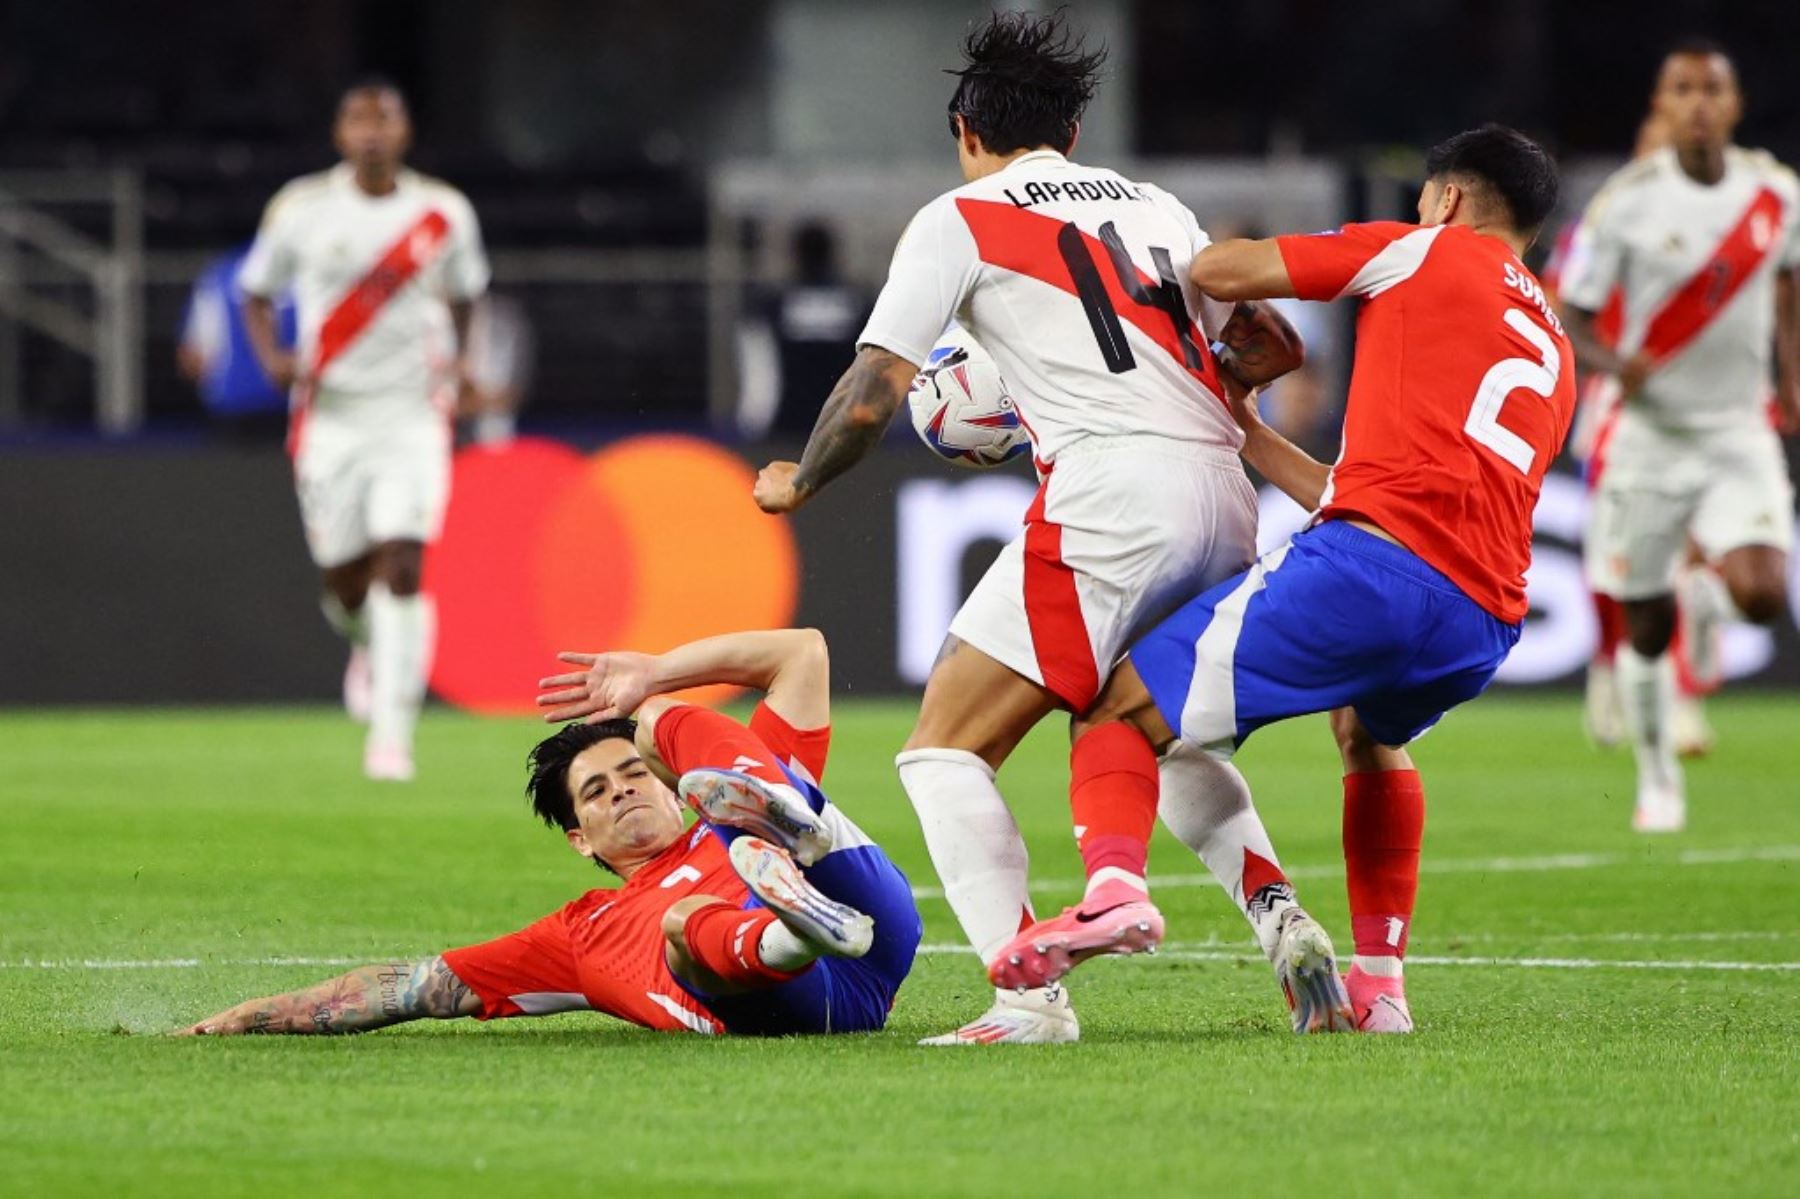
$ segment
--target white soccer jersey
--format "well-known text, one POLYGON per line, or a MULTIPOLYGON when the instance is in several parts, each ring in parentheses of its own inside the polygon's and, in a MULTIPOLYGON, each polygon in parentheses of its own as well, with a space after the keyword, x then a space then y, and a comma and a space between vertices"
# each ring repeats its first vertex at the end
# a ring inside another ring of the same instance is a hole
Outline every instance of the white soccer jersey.
POLYGON ((1243 437, 1223 401, 1209 344, 1230 310, 1200 296, 1188 278, 1190 260, 1209 240, 1191 211, 1161 190, 1106 170, 1072 163, 1052 150, 1024 154, 1000 171, 942 195, 919 211, 901 238, 886 283, 858 343, 877 345, 919 365, 954 316, 997 360, 1043 464, 1084 435, 1148 434, 1237 450, 1243 437))
POLYGON ((447 302, 476 299, 487 287, 489 271, 474 210, 462 194, 445 183, 410 171, 401 172, 394 192, 372 197, 357 186, 351 167, 342 165, 286 184, 269 204, 253 247, 240 270, 239 284, 249 295, 272 296, 291 286, 298 312, 300 371, 317 382, 316 402, 321 412, 363 413, 424 408, 445 381, 456 350, 447 302))
POLYGON ((1662 361, 1632 405, 1661 427, 1676 431, 1721 428, 1753 419, 1769 398, 1777 273, 1800 264, 1800 186, 1793 173, 1764 152, 1729 147, 1723 179, 1703 186, 1683 172, 1672 149, 1664 149, 1619 170, 1592 202, 1571 245, 1561 284, 1561 298, 1578 308, 1600 311, 1616 287, 1622 291, 1624 316, 1617 350, 1625 358, 1646 350, 1662 361))

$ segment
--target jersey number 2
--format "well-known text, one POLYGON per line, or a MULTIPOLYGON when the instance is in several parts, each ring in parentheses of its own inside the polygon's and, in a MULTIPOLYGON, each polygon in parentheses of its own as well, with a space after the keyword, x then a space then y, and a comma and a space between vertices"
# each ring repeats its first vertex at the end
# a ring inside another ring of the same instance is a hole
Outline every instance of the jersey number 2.
MULTIPOLYGON (((1058 230, 1057 245, 1108 370, 1115 375, 1131 371, 1138 365, 1124 334, 1123 324, 1082 233, 1076 223, 1067 222, 1058 230)), ((1156 286, 1145 285, 1113 222, 1102 224, 1098 237, 1105 249, 1120 289, 1133 303, 1159 310, 1171 320, 1186 365, 1196 373, 1206 368, 1191 334, 1191 324, 1169 251, 1161 247, 1148 247, 1159 274, 1156 286)))
POLYGON ((1556 388, 1561 366, 1560 354, 1551 336, 1526 316, 1522 309, 1508 307, 1504 317, 1505 323, 1531 343, 1539 352, 1542 361, 1536 363, 1527 358, 1509 358, 1496 363, 1483 376, 1465 425, 1465 432, 1475 441, 1489 448, 1523 474, 1529 475, 1537 452, 1525 439, 1499 423, 1500 414, 1509 395, 1520 388, 1548 399, 1556 388))

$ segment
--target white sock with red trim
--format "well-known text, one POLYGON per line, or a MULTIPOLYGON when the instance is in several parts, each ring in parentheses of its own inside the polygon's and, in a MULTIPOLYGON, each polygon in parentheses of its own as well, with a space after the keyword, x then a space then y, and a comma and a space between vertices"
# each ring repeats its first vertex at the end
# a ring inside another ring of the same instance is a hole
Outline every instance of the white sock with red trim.
POLYGON ((1249 786, 1237 768, 1194 746, 1178 743, 1158 761, 1161 796, 1158 814, 1171 832, 1203 861, 1249 922, 1266 954, 1273 954, 1278 939, 1282 914, 1296 905, 1292 889, 1282 873, 1267 832, 1253 804, 1249 786))
MULTIPOLYGON (((977 755, 961 750, 933 748, 905 751, 895 757, 898 774, 919 819, 926 846, 949 903, 971 945, 986 964, 1032 919, 1027 882, 1029 860, 1027 848, 1011 813, 994 782, 994 771, 977 755)), ((998 992, 1004 1002, 1021 1000, 1013 991, 998 992)))
POLYGON ((376 582, 370 586, 366 607, 370 637, 370 745, 410 749, 418 714, 423 702, 432 625, 428 603, 423 595, 395 596, 383 582, 376 582))

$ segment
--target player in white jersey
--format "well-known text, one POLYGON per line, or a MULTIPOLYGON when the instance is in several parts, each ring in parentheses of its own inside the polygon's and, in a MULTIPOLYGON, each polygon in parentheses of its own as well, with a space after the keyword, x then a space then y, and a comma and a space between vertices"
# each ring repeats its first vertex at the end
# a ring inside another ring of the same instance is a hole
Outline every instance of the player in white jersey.
POLYGON ((1742 108, 1734 67, 1717 46, 1698 42, 1679 45, 1663 62, 1652 101, 1672 144, 1618 171, 1592 203, 1561 279, 1570 335, 1587 369, 1617 373, 1624 400, 1608 439, 1587 540, 1587 566, 1594 587, 1623 601, 1627 638, 1615 667, 1639 770, 1634 825, 1642 831, 1675 831, 1685 826, 1685 792, 1672 732, 1676 682, 1668 650, 1676 625, 1675 578, 1690 534, 1717 569, 1694 578, 1723 580, 1707 594, 1684 593, 1684 601, 1766 624, 1785 610, 1794 498, 1778 434, 1770 423, 1771 347, 1775 347, 1774 394, 1778 416, 1788 431, 1800 431, 1800 306, 1795 301, 1800 264, 1800 182, 1769 155, 1730 144, 1742 108), (1617 345, 1610 348, 1594 335, 1594 319, 1616 287, 1623 298, 1617 345))
MULTIPOLYGON (((904 234, 853 363, 826 403, 800 463, 771 463, 758 479, 757 500, 768 511, 794 510, 876 444, 932 346, 953 316, 993 354, 1032 438, 1041 485, 1020 537, 1005 547, 958 614, 927 685, 917 725, 896 762, 949 902, 985 964, 1031 919, 1025 844, 993 777, 1029 728, 1057 708, 1080 716, 1124 647, 1188 593, 1239 571, 1254 557, 1257 499, 1236 454, 1244 439, 1227 406, 1212 335, 1244 349, 1236 370, 1260 383, 1300 364, 1298 337, 1269 309, 1208 306, 1187 277, 1191 257, 1209 242, 1190 211, 1158 188, 1068 160, 1101 56, 1085 54, 1056 17, 999 14, 969 35, 949 118, 966 184, 925 205, 904 234)), ((1200 754, 1183 754, 1162 763, 1165 823, 1204 860, 1244 911, 1273 958, 1285 927, 1313 924, 1295 904, 1240 774, 1200 754)), ((1001 991, 987 1014, 932 1044, 1075 1040, 1078 1029, 1064 992, 1055 987, 1022 995, 1001 991)), ((1119 936, 1161 936, 1161 919, 1147 906, 1141 871, 1101 870, 1082 905, 1119 936)), ((1070 760, 1076 779, 1107 768, 1091 740, 1077 735, 1070 760)), ((1076 829, 1084 858, 1108 853, 1106 830, 1076 829)))
POLYGON ((423 695, 432 634, 430 613, 420 592, 424 547, 440 530, 449 491, 452 410, 465 379, 460 362, 473 303, 486 288, 489 272, 474 211, 456 189, 403 168, 412 132, 403 97, 390 83, 376 81, 352 86, 341 99, 333 133, 342 164, 289 183, 272 200, 239 277, 251 339, 270 376, 291 389, 290 451, 308 547, 324 578, 326 616, 353 645, 345 687, 347 707, 369 722, 364 765, 368 777, 403 781, 413 776, 412 736, 423 695), (277 348, 271 298, 291 287, 298 311, 299 343, 292 354, 277 348))

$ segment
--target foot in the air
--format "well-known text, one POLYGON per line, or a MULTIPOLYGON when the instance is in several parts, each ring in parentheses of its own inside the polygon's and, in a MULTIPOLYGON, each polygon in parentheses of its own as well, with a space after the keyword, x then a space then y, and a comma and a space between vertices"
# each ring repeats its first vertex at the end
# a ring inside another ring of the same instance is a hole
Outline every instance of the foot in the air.
POLYGON ((1685 830, 1686 820, 1685 797, 1679 788, 1652 784, 1639 787, 1632 823, 1635 831, 1646 834, 1677 833, 1685 830))
POLYGON ((988 976, 995 986, 1024 992, 1054 984, 1082 962, 1094 956, 1154 953, 1164 936, 1164 919, 1143 891, 1121 882, 1109 882, 1057 917, 1035 923, 1017 935, 989 964, 988 976))
POLYGON ((734 839, 729 849, 730 862, 752 893, 793 931, 825 954, 848 958, 861 958, 872 946, 874 919, 857 909, 830 899, 812 886, 786 849, 756 837, 747 836, 734 839))
POLYGON ((1404 991, 1404 980, 1400 977, 1381 977, 1370 974, 1354 963, 1344 981, 1349 996, 1357 1031, 1375 1034, 1407 1034, 1415 1031, 1404 991))
POLYGON ((1679 695, 1674 706, 1671 733, 1679 756, 1683 758, 1698 758, 1710 753, 1715 744, 1715 734, 1706 717, 1703 701, 1696 695, 1679 695))
POLYGON ((982 1015, 950 1033, 923 1039, 918 1042, 921 1046, 973 1046, 997 1044, 1038 1044, 1071 1043, 1079 1041, 1079 1025, 1065 990, 1059 986, 1020 995, 1009 993, 996 999, 995 1004, 982 1015))
POLYGON ((370 722, 372 701, 370 656, 367 647, 362 645, 353 645, 349 653, 342 684, 342 697, 346 712, 354 721, 366 725, 370 722))
POLYGON ((366 745, 363 766, 365 777, 373 781, 410 782, 415 778, 415 767, 410 747, 398 744, 371 742, 366 745))
POLYGON ((1355 1027, 1350 998, 1338 970, 1334 949, 1326 931, 1297 905, 1283 913, 1272 964, 1291 1013, 1293 1031, 1299 1033, 1350 1031, 1355 1027))
POLYGON ((813 811, 799 791, 790 785, 771 783, 734 771, 701 767, 687 772, 679 779, 678 790, 684 801, 706 821, 743 830, 784 847, 800 865, 813 865, 832 849, 832 830, 813 811))
POLYGON ((1585 729, 1591 742, 1598 748, 1612 749, 1621 744, 1625 736, 1622 706, 1614 665, 1609 661, 1595 660, 1587 668, 1584 714, 1585 729))

